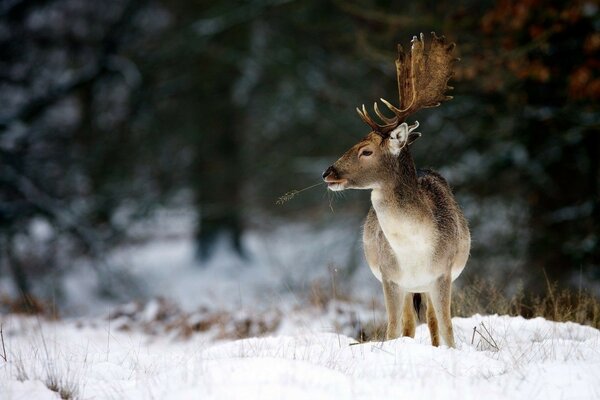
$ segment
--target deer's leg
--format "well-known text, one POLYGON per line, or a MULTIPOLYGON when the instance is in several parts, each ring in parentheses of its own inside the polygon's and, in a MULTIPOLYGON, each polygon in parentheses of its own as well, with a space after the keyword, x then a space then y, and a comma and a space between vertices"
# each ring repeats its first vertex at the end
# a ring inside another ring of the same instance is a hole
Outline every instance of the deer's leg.
POLYGON ((429 294, 431 298, 431 302, 439 325, 439 331, 445 343, 450 347, 455 347, 452 323, 451 318, 451 277, 449 275, 440 277, 435 283, 433 288, 429 294))
POLYGON ((399 286, 392 282, 384 279, 382 282, 386 309, 388 319, 388 323, 386 333, 386 340, 394 339, 400 336, 402 319, 402 311, 405 295, 401 292, 403 292, 399 286))
POLYGON ((413 293, 406 293, 404 296, 403 308, 402 319, 402 335, 414 338, 415 334, 416 326, 416 319, 413 301, 413 293))
POLYGON ((438 322, 436 317, 435 312, 431 299, 432 298, 427 294, 427 306, 426 312, 427 324, 430 332, 431 342, 433 346, 437 347, 440 343, 439 335, 438 322))

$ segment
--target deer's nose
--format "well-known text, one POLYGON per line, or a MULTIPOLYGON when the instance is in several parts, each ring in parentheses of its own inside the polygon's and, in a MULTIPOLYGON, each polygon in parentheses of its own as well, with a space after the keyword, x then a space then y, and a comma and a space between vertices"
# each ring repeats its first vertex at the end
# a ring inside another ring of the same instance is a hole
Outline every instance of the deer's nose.
POLYGON ((325 179, 329 176, 333 174, 335 176, 337 173, 333 166, 334 165, 330 166, 323 172, 322 177, 324 179, 325 179))

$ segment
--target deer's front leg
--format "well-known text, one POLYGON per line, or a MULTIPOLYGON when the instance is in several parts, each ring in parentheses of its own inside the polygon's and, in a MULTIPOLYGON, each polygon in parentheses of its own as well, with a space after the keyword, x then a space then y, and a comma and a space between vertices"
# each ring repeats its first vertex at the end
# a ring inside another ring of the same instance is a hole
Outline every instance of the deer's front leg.
POLYGON ((433 346, 438 347, 440 343, 439 342, 439 333, 438 324, 434 309, 430 295, 427 295, 427 306, 426 315, 428 327, 430 332, 431 340, 433 346))
MULTIPOLYGON (((451 285, 452 283, 450 275, 440 277, 435 283, 433 288, 429 294, 434 311, 437 318, 440 333, 447 346, 451 347, 455 347, 452 322, 451 319, 451 285)), ((432 333, 432 342, 434 341, 432 333)))
POLYGON ((402 314, 405 298, 406 297, 404 291, 396 284, 388 280, 383 279, 382 281, 384 297, 388 320, 386 335, 387 340, 398 338, 400 336, 402 329, 402 314))

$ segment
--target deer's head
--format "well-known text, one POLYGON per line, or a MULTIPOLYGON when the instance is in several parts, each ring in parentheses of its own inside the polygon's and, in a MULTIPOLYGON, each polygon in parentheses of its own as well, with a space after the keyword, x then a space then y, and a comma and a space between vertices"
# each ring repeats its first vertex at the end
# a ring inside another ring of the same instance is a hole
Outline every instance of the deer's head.
POLYGON ((432 41, 426 50, 423 35, 413 38, 410 54, 406 55, 399 44, 396 64, 397 78, 400 103, 398 108, 382 98, 381 102, 395 115, 391 117, 385 116, 379 109, 377 102, 374 103, 374 110, 382 123, 375 122, 368 113, 364 105, 357 109, 359 116, 372 129, 369 134, 345 153, 331 166, 324 171, 323 177, 330 190, 337 191, 347 189, 372 189, 377 188, 397 173, 400 156, 421 134, 415 131, 419 124, 407 125, 406 118, 421 109, 436 106, 452 97, 445 94, 451 88, 447 84, 452 75, 452 63, 457 60, 453 55, 454 43, 448 44, 443 36, 439 37, 432 33, 432 41))

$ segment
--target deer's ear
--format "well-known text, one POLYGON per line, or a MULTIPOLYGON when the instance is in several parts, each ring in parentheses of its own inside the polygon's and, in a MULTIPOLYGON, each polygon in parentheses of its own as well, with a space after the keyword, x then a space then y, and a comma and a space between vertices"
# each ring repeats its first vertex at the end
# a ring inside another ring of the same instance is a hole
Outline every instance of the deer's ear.
POLYGON ((421 133, 419 132, 411 132, 408 137, 407 144, 410 145, 419 138, 421 137, 421 133))
POLYGON ((419 122, 415 121, 413 125, 409 126, 404 122, 397 127, 391 132, 389 137, 388 144, 390 152, 394 155, 399 155, 401 150, 407 145, 411 144, 417 139, 421 136, 421 133, 415 131, 419 126, 419 122))
POLYGON ((409 134, 409 128, 406 123, 402 123, 391 132, 388 141, 388 147, 391 154, 395 156, 399 155, 402 149, 407 143, 408 138, 409 134))

